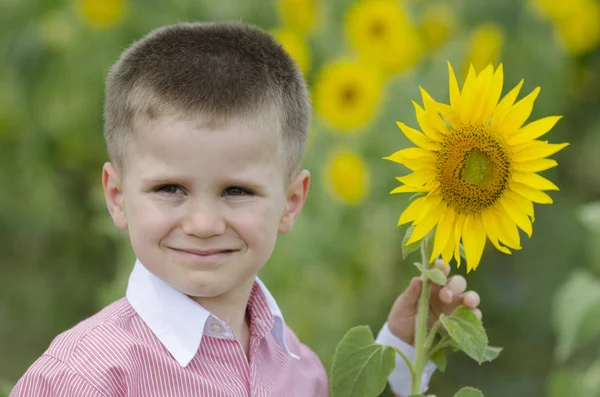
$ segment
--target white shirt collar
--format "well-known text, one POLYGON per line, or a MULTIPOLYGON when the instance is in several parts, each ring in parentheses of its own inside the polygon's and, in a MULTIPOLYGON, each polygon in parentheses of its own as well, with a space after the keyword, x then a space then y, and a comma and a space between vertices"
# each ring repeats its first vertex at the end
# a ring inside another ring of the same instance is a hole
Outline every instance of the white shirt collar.
MULTIPOLYGON (((143 266, 140 261, 136 260, 133 271, 130 276, 126 296, 132 307, 182 367, 187 366, 197 352, 204 334, 212 332, 207 328, 207 321, 217 321, 211 313, 183 293, 164 281, 155 276, 143 266)), ((256 281, 265 297, 269 308, 274 318, 274 325, 270 332, 282 348, 287 354, 296 359, 300 358, 288 350, 285 340, 285 324, 281 311, 276 303, 274 298, 263 283, 257 277, 256 281)), ((219 337, 233 338, 232 333, 226 332, 219 337)))

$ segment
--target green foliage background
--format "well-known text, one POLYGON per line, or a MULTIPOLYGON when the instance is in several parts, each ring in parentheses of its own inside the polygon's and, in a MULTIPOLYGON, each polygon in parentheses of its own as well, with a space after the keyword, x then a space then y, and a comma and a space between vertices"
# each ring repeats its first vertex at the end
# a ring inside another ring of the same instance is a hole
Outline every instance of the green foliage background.
MULTIPOLYGON (((526 3, 520 0, 448 1, 459 17, 458 30, 452 40, 417 67, 391 81, 376 119, 366 130, 354 136, 335 135, 319 118, 315 118, 315 134, 304 164, 314 176, 309 202, 293 232, 281 237, 271 260, 260 275, 278 300, 288 322, 304 342, 316 351, 328 369, 337 343, 352 325, 367 324, 376 332, 384 322, 391 304, 416 272, 410 261, 402 261, 400 244, 404 229, 395 227, 397 218, 406 205, 406 198, 386 194, 397 184, 392 178, 405 172, 380 158, 409 145, 396 126, 396 119, 417 126, 410 100, 419 98, 418 84, 439 100, 447 100, 447 59, 459 66, 465 58, 468 33, 479 23, 493 20, 505 29, 506 41, 502 58, 507 88, 525 77, 524 93, 542 87, 532 118, 562 113, 565 117, 548 136, 549 141, 573 143, 555 157, 561 165, 545 174, 562 188, 552 194, 556 204, 537 207, 533 238, 523 241, 523 250, 509 257, 488 248, 478 270, 468 275, 469 286, 480 293, 485 324, 492 345, 506 347, 498 359, 480 367, 464 356, 452 355, 446 374, 433 376, 430 391, 439 396, 451 395, 464 384, 482 389, 487 397, 550 395, 556 383, 548 377, 555 367, 568 368, 575 362, 556 362, 553 298, 558 288, 574 269, 583 268, 598 275, 600 266, 590 266, 589 233, 575 217, 580 204, 600 198, 600 53, 596 51, 576 58, 569 56, 557 41, 551 25, 530 13, 526 3), (372 181, 368 199, 357 207, 346 207, 329 197, 323 188, 320 167, 328 151, 340 142, 360 152, 367 160, 372 181)), ((273 2, 258 0, 131 0, 124 20, 109 29, 93 29, 79 20, 71 2, 58 0, 1 0, 0 11, 0 395, 5 394, 54 337, 123 295, 133 258, 126 235, 115 230, 104 207, 100 183, 101 167, 106 158, 102 129, 103 78, 123 49, 155 27, 180 21, 240 19, 270 29, 280 26, 273 2)), ((343 36, 343 16, 351 0, 325 1, 326 22, 309 43, 313 60, 308 80, 310 85, 323 62, 349 51, 343 36)), ((586 346, 599 346, 594 338, 586 346)))

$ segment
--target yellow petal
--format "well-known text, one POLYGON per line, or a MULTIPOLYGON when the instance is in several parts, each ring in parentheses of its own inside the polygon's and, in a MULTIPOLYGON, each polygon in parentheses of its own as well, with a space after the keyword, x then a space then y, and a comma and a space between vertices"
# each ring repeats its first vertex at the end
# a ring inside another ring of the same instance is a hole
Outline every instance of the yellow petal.
POLYGON ((446 202, 441 201, 436 208, 431 211, 416 225, 410 238, 405 245, 411 244, 420 240, 428 234, 431 230, 440 220, 442 216, 446 210, 446 202))
POLYGON ((453 208, 447 207, 446 211, 442 217, 437 227, 435 235, 433 251, 430 259, 430 263, 434 261, 441 253, 446 246, 448 241, 452 239, 454 231, 455 212, 453 208))
POLYGON ((479 214, 469 214, 466 218, 462 236, 466 256, 467 268, 467 272, 473 269, 476 269, 480 261, 486 241, 486 234, 479 214))
POLYGON ((471 119, 471 111, 475 97, 476 75, 475 71, 471 63, 467 77, 462 89, 461 94, 461 107, 459 113, 460 119, 463 124, 470 124, 472 120, 471 119))
POLYGON ((448 62, 449 78, 449 85, 450 103, 452 108, 458 111, 461 106, 461 98, 459 89, 455 74, 450 62, 448 62))
POLYGON ((534 140, 542 136, 551 130, 562 117, 563 116, 549 116, 529 123, 519 130, 507 140, 508 144, 513 145, 517 145, 534 140))
POLYGON ((475 97, 478 100, 474 100, 473 103, 471 113, 471 121, 475 123, 487 121, 482 119, 483 112, 489 98, 489 92, 492 81, 493 75, 493 67, 490 63, 479 75, 476 80, 475 97))
POLYGON ((399 226, 412 221, 420 215, 421 211, 428 210, 427 201, 426 197, 419 197, 412 202, 408 206, 402 213, 400 217, 398 222, 398 226, 399 226))
POLYGON ((394 153, 390 156, 384 159, 388 159, 394 161, 395 158, 400 158, 415 159, 420 158, 431 159, 435 159, 435 154, 430 151, 420 148, 407 148, 401 150, 394 153))
POLYGON ((482 119, 486 124, 492 115, 492 114, 498 103, 498 101, 501 95, 503 84, 503 66, 504 65, 500 64, 497 69, 493 76, 489 92, 488 99, 484 108, 482 115, 482 119))
POLYGON ((546 142, 537 141, 533 141, 530 146, 518 152, 513 155, 513 161, 518 162, 524 162, 541 159, 549 156, 561 150, 569 145, 569 143, 554 144, 550 144, 546 142))
POLYGON ((448 239, 446 246, 443 250, 441 255, 443 260, 445 264, 447 264, 451 261, 455 246, 454 245, 452 239, 448 239))
POLYGON ((460 243, 462 235, 462 231, 464 227, 464 223, 467 216, 463 213, 459 213, 456 219, 454 231, 455 255, 455 259, 457 263, 457 268, 461 265, 460 247, 460 243))
MULTIPOLYGON (((458 125, 460 120, 459 119, 456 110, 447 104, 437 103, 435 105, 435 110, 447 121, 454 126, 458 125)), ((442 123, 446 124, 442 120, 442 123)))
POLYGON ((448 128, 438 114, 438 109, 443 109, 445 108, 435 101, 423 88, 419 86, 422 95, 425 113, 426 113, 426 122, 436 131, 441 135, 445 135, 448 134, 448 128))
POLYGON ((437 173, 435 170, 423 170, 425 171, 420 171, 412 173, 406 176, 400 177, 396 177, 395 179, 402 183, 408 185, 419 186, 427 183, 432 179, 436 177, 437 173))
POLYGON ((492 121, 491 125, 492 129, 496 129, 497 125, 502 121, 513 105, 517 97, 524 82, 524 80, 521 80, 518 85, 513 88, 509 93, 504 96, 494 111, 492 117, 492 121))
POLYGON ((531 114, 534 103, 540 91, 540 87, 536 87, 532 92, 513 106, 509 111, 504 118, 498 125, 496 129, 507 134, 514 134, 525 122, 531 114))
POLYGON ((410 193, 423 193, 428 192, 432 190, 432 188, 427 186, 417 186, 407 185, 403 185, 393 189, 389 194, 410 193))
POLYGON ((498 229, 497 229, 499 241, 508 247, 517 250, 521 250, 520 241, 520 237, 515 223, 507 217, 502 215, 503 211, 499 210, 495 207, 490 207, 489 212, 493 217, 495 222, 498 226, 498 229))
POLYGON ((524 212, 531 218, 533 223, 534 215, 534 208, 533 203, 529 200, 518 194, 509 189, 504 192, 504 195, 517 203, 523 212, 524 212))
POLYGON ((545 193, 533 188, 516 182, 512 182, 509 184, 509 188, 527 199, 535 203, 545 204, 549 204, 553 203, 552 198, 545 193))
POLYGON ((421 148, 432 151, 436 151, 440 150, 440 144, 433 141, 423 134, 417 130, 407 126, 401 122, 397 122, 398 126, 409 140, 421 148))
POLYGON ((512 168, 517 171, 526 172, 538 172, 546 170, 554 167, 558 165, 557 161, 550 159, 537 159, 539 160, 534 160, 523 162, 513 162, 512 168))
POLYGON ((537 174, 533 173, 528 173, 514 172, 511 178, 515 181, 539 190, 560 190, 554 183, 547 179, 537 174))
POLYGON ((454 256, 456 263, 457 270, 459 267, 460 269, 461 260, 460 249, 460 245, 455 245, 454 250, 454 256))
POLYGON ((515 202, 504 196, 499 201, 505 212, 517 225, 520 229, 521 228, 530 238, 532 234, 532 226, 530 221, 526 214, 523 212, 515 202))
POLYGON ((440 142, 443 140, 443 136, 439 134, 435 127, 430 123, 428 115, 422 107, 413 101, 412 103, 414 104, 417 121, 426 136, 435 141, 440 142))
POLYGON ((434 209, 440 204, 443 199, 443 196, 439 195, 432 195, 431 193, 425 198, 427 198, 428 204, 428 210, 420 212, 419 215, 415 218, 414 223, 416 224, 422 221, 427 214, 434 209))
POLYGON ((496 222, 493 216, 488 209, 481 212, 482 220, 483 225, 487 235, 494 246, 500 251, 506 254, 510 255, 511 251, 507 248, 501 245, 498 240, 499 238, 499 226, 496 222))

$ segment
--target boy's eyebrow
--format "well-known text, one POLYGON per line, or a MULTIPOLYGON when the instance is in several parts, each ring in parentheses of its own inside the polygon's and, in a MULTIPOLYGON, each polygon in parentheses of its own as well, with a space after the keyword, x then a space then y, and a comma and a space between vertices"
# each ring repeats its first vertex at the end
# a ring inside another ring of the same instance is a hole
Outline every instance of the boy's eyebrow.
MULTIPOLYGON (((256 189, 264 188, 267 184, 265 181, 261 181, 254 177, 248 176, 241 176, 235 177, 224 178, 219 182, 224 185, 241 185, 256 189)), ((147 185, 151 185, 170 182, 175 182, 183 184, 187 184, 192 183, 192 179, 186 177, 174 175, 158 175, 156 176, 141 177, 142 184, 147 185)))
POLYGON ((169 175, 158 175, 156 176, 142 177, 141 179, 143 184, 152 184, 163 183, 171 181, 185 182, 190 181, 186 178, 180 177, 181 176, 169 175))

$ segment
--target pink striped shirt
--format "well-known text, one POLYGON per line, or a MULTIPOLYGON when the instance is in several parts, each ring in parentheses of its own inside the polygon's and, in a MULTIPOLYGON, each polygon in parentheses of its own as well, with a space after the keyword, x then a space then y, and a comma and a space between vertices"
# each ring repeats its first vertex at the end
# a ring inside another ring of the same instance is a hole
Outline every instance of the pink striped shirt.
POLYGON ((131 276, 126 298, 111 304, 95 315, 58 336, 43 355, 32 365, 13 390, 10 397, 122 397, 174 397, 205 396, 216 397, 327 396, 327 380, 325 371, 318 357, 300 341, 285 324, 275 301, 264 285, 257 279, 251 293, 248 305, 250 324, 250 340, 248 357, 227 325, 180 292, 154 276, 137 261, 131 276))
MULTIPOLYGON (((179 397, 197 396, 220 397, 326 397, 328 393, 326 373, 319 359, 286 325, 275 300, 263 283, 257 278, 251 292, 247 308, 250 321, 250 343, 248 356, 227 325, 188 297, 148 271, 140 262, 136 262, 130 278, 126 296, 57 337, 43 355, 31 366, 12 391, 10 397, 179 397)), ((401 395, 409 395, 410 373, 398 355, 396 369, 390 378, 392 389, 401 395)), ((415 350, 397 338, 384 326, 378 335, 378 342, 396 346, 410 357, 415 350)), ((424 390, 435 367, 431 364, 425 372, 422 382, 424 390)))

